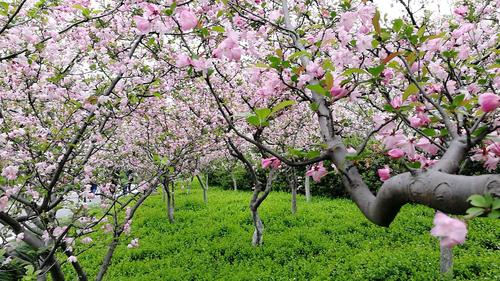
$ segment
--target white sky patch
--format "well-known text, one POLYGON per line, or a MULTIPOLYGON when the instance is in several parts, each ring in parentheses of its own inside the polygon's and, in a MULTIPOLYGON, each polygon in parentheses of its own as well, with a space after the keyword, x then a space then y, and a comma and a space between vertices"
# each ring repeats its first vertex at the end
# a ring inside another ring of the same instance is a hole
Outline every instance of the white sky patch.
MULTIPOLYGON (((428 10, 433 13, 437 13, 443 15, 450 15, 453 9, 452 6, 454 0, 410 0, 411 11, 415 12, 418 17, 423 16, 424 10, 428 10)), ((374 2, 378 8, 383 18, 385 14, 389 20, 408 15, 403 5, 399 1, 395 0, 374 0, 374 2)), ((402 0, 407 3, 409 0, 402 0)))

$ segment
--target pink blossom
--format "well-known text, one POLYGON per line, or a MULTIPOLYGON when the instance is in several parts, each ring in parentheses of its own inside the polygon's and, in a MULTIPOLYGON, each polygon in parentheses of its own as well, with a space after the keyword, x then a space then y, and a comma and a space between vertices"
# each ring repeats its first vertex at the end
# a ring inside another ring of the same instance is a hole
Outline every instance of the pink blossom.
POLYGON ((319 162, 321 163, 316 164, 311 167, 311 169, 306 172, 306 175, 312 177, 315 182, 320 182, 321 178, 327 175, 328 173, 328 172, 325 167, 324 169, 323 162, 319 162))
POLYGON ((466 6, 460 6, 454 9, 454 13, 460 16, 464 16, 466 15, 468 11, 468 7, 466 6))
POLYGON ((404 156, 404 152, 400 149, 394 148, 396 149, 391 149, 388 153, 389 156, 394 159, 398 159, 404 156))
POLYGON ((7 208, 8 204, 8 197, 4 195, 0 197, 0 212, 2 212, 7 208))
POLYGON ((383 81, 381 81, 385 84, 388 84, 393 77, 394 77, 394 73, 392 69, 388 68, 386 69, 384 69, 382 73, 383 81))
POLYGON ((431 231, 432 235, 440 238, 440 243, 442 247, 446 247, 450 248, 458 244, 463 244, 465 241, 467 230, 466 224, 463 221, 449 217, 445 214, 438 211, 436 214, 433 222, 434 226, 431 231))
POLYGON ((8 166, 4 168, 3 167, 2 174, 0 174, 9 180, 14 180, 17 178, 17 174, 19 169, 18 166, 8 166))
POLYGON ((485 112, 490 112, 494 110, 498 107, 500 106, 500 98, 499 96, 492 93, 485 93, 479 96, 479 104, 481 109, 485 112))
POLYGON ((134 18, 133 18, 136 24, 137 28, 142 34, 146 34, 150 32, 152 27, 152 26, 151 22, 147 19, 140 16, 134 16, 134 18))
POLYGON ((319 77, 323 76, 325 72, 321 66, 317 63, 315 62, 311 62, 306 66, 306 70, 307 74, 308 74, 315 77, 319 77))
POLYGON ((177 18, 182 31, 187 31, 197 26, 198 22, 198 20, 195 14, 191 11, 187 9, 184 9, 179 13, 177 18))
POLYGON ((281 164, 281 162, 278 158, 274 157, 270 157, 272 158, 262 159, 262 168, 265 169, 269 168, 270 166, 272 169, 276 169, 280 168, 281 164))
POLYGON ((488 146, 487 149, 489 151, 494 153, 495 155, 500 157, 500 142, 494 142, 488 146))
POLYGON ((77 257, 72 255, 73 256, 68 257, 67 261, 71 263, 76 263, 77 261, 77 257))
POLYGON ((192 60, 192 64, 195 70, 198 71, 205 72, 208 68, 208 63, 206 59, 204 58, 199 58, 201 59, 196 59, 192 60))
POLYGON ((391 170, 387 165, 383 167, 385 168, 379 169, 377 170, 378 174, 381 181, 385 181, 389 179, 391 177, 390 172, 391 174, 391 170))
POLYGON ((176 66, 180 68, 188 66, 192 64, 192 61, 190 57, 183 53, 181 53, 177 55, 176 62, 176 66))
POLYGON ((341 98, 347 95, 348 91, 345 89, 339 86, 335 86, 334 84, 330 90, 331 96, 337 98, 341 98))
POLYGON ((438 150, 438 147, 430 142, 427 138, 421 138, 416 144, 415 146, 430 154, 430 155, 434 155, 437 154, 438 150))
POLYGON ((400 96, 395 97, 393 100, 390 101, 391 106, 395 109, 399 109, 402 106, 403 102, 402 97, 400 96))

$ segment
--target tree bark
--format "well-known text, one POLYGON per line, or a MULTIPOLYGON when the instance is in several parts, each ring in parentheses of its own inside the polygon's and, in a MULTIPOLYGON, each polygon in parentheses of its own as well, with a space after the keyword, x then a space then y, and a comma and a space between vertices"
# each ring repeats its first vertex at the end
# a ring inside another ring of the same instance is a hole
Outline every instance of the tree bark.
POLYGON ((291 210, 292 214, 296 214, 297 210, 297 182, 295 172, 292 167, 292 172, 290 178, 289 183, 291 191, 291 210))
POLYGON ((119 240, 117 236, 113 237, 113 240, 109 246, 108 249, 106 256, 104 257, 103 262, 98 273, 96 277, 96 281, 101 281, 103 278, 110 265, 112 257, 117 246, 119 242, 119 240))
POLYGON ((271 190, 273 178, 274 178, 275 170, 271 169, 269 173, 265 189, 260 197, 258 196, 262 191, 260 185, 256 186, 254 191, 252 197, 250 204, 250 208, 254 225, 254 232, 252 240, 252 246, 260 246, 263 244, 263 240, 264 226, 262 221, 258 213, 258 208, 267 197, 271 190))
POLYGON ((252 217, 254 225, 254 231, 252 239, 252 245, 255 246, 261 246, 263 243, 263 238, 264 226, 260 217, 258 213, 258 209, 257 208, 255 209, 251 209, 252 217))
POLYGON ((199 182, 203 192, 203 199, 205 204, 209 203, 208 202, 208 197, 207 193, 208 187, 208 175, 205 183, 202 178, 198 175, 196 175, 197 178, 199 182), (207 184, 206 186, 204 185, 207 184))
POLYGON ((310 184, 310 177, 306 175, 305 174, 304 183, 305 189, 305 193, 306 201, 309 202, 311 201, 310 184))
POLYGON ((452 279, 453 275, 453 251, 451 247, 448 247, 440 246, 440 271, 443 277, 452 279))
POLYGON ((173 192, 170 191, 170 187, 168 182, 165 178, 163 181, 163 189, 165 197, 166 206, 167 212, 167 216, 170 223, 173 224, 174 222, 174 207, 173 192))
POLYGON ((237 191, 237 182, 235 177, 233 172, 232 174, 231 172, 231 176, 233 183, 233 187, 234 191, 237 191))

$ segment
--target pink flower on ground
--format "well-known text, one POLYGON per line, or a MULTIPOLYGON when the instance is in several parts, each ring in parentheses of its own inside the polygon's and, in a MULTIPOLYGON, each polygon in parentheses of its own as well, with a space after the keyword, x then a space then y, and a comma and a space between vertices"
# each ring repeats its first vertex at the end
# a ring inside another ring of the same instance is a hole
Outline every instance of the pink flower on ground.
POLYGON ((388 151, 388 155, 392 158, 394 159, 398 159, 404 156, 404 152, 400 149, 397 148, 393 149, 392 149, 388 151))
POLYGON ((9 180, 14 180, 17 178, 17 174, 19 169, 17 166, 8 166, 4 168, 3 167, 2 174, 0 174, 9 180))
POLYGON ((321 163, 316 164, 311 167, 311 169, 306 172, 306 176, 308 176, 312 177, 315 182, 320 182, 321 178, 327 175, 328 173, 328 172, 325 167, 324 169, 323 162, 319 162, 321 163))
POLYGON ((130 249, 133 248, 135 248, 139 247, 139 239, 137 238, 133 239, 132 239, 130 243, 126 246, 130 249))
POLYGON ((387 165, 383 167, 385 168, 379 169, 377 171, 381 181, 385 181, 391 177, 390 172, 391 174, 391 170, 387 165))
POLYGON ((8 204, 8 198, 7 196, 4 196, 0 197, 0 212, 2 212, 7 208, 8 204))
POLYGON ((441 239, 440 242, 441 246, 450 248, 458 244, 463 244, 465 241, 467 230, 466 224, 463 221, 449 217, 445 214, 438 211, 436 214, 433 222, 434 226, 431 230, 432 235, 441 239))
POLYGON ((152 27, 152 26, 151 22, 147 19, 139 16, 134 16, 134 20, 136 24, 137 28, 142 34, 146 34, 150 32, 152 27))
POLYGON ((270 157, 272 158, 262 159, 262 168, 265 169, 269 168, 270 166, 272 169, 276 169, 280 168, 281 164, 281 162, 278 158, 274 157, 270 157))
POLYGON ((481 109, 485 112, 490 112, 494 110, 498 107, 500 106, 500 96, 496 95, 492 93, 485 93, 479 96, 479 104, 481 109))
POLYGON ((178 15, 178 20, 182 31, 187 31, 197 26, 198 22, 198 20, 196 16, 192 11, 186 9, 181 11, 178 15))

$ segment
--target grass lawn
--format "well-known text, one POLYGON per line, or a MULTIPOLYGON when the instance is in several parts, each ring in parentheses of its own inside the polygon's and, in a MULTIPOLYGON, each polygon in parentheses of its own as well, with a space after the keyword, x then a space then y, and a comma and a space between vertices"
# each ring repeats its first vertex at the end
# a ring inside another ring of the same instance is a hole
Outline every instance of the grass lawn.
MULTIPOLYGON (((113 258, 113 262, 108 271, 105 280, 129 281, 166 280, 437 280, 439 275, 439 241, 428 233, 432 227, 433 209, 417 206, 405 206, 390 228, 377 227, 368 221, 351 201, 342 199, 315 198, 308 204, 303 197, 298 197, 298 212, 295 216, 290 213, 290 193, 272 192, 261 207, 260 213, 265 225, 264 244, 261 248, 251 247, 251 239, 253 228, 248 205, 251 193, 210 189, 208 206, 203 203, 201 190, 197 187, 189 194, 176 192, 176 224, 169 224, 161 194, 152 195, 134 218, 131 236, 123 238, 113 258), (140 248, 127 249, 128 242, 135 237, 139 238, 140 248)), ((500 221, 482 218, 471 221, 466 244, 454 248, 455 260, 454 270, 456 280, 500 280, 500 221)), ((95 277, 106 249, 106 236, 97 234, 93 237, 97 245, 79 257, 90 278, 95 277)), ((66 265, 65 270, 71 271, 66 265)))

